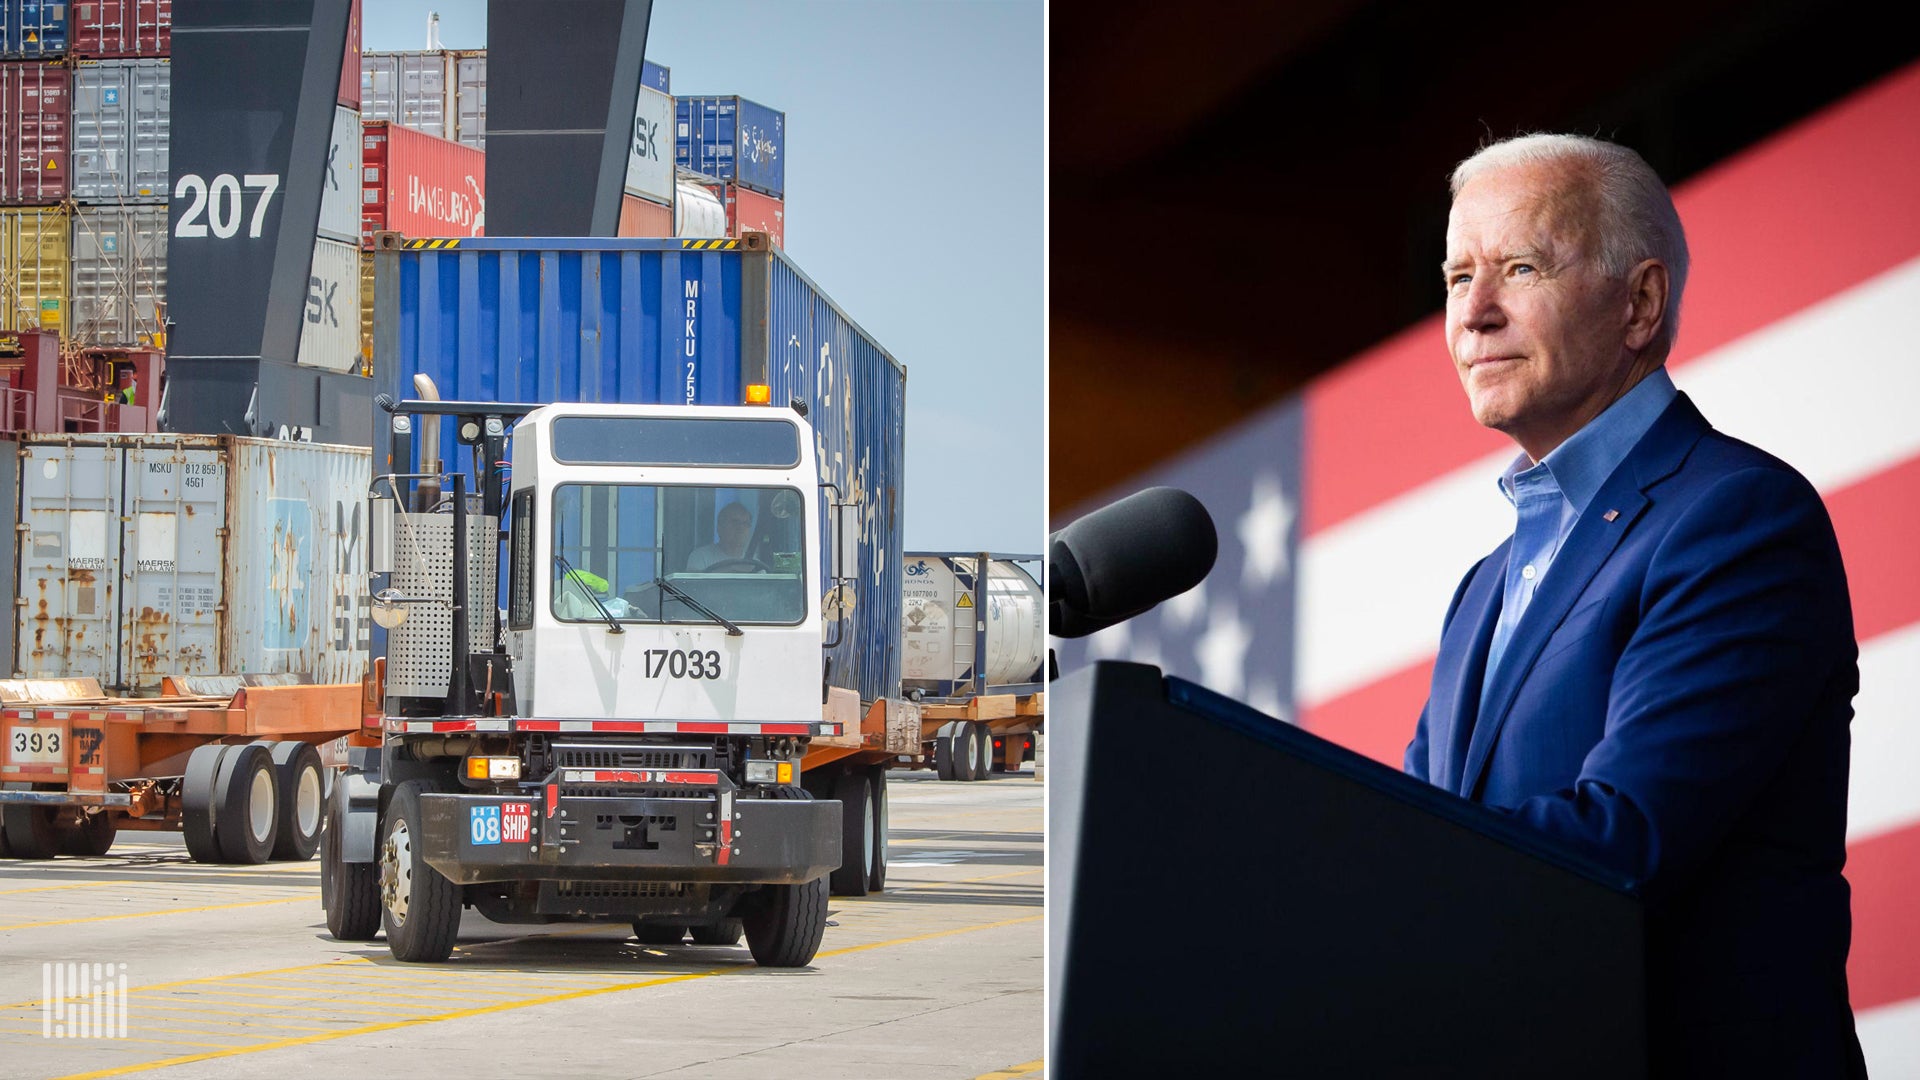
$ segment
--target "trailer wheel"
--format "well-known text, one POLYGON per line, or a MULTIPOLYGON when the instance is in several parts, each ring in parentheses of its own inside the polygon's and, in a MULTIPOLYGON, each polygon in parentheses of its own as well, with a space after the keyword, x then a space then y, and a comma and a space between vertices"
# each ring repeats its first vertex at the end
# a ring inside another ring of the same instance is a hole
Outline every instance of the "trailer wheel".
POLYGON ((979 781, 991 780, 992 775, 993 747, 993 735, 989 726, 984 722, 972 722, 975 753, 972 779, 979 781))
POLYGON ((222 860, 215 838, 214 792, 220 764, 225 754, 231 747, 220 744, 206 744, 194 749, 189 757, 182 784, 182 829, 187 850, 194 861, 202 863, 216 863, 222 860))
POLYGON ((886 765, 877 765, 868 770, 872 786, 871 800, 876 827, 876 837, 868 872, 868 887, 871 892, 879 892, 884 889, 887 867, 888 806, 887 769, 886 765))
POLYGON ((957 779, 955 765, 956 743, 961 741, 951 734, 936 735, 934 742, 934 764, 937 777, 944 782, 957 779))
POLYGON ((788 968, 806 966, 817 952, 824 933, 829 892, 827 878, 821 877, 802 884, 763 886, 757 904, 744 915, 742 922, 750 951, 759 966, 788 968))
POLYGON ((78 825, 60 828, 62 852, 69 855, 87 857, 105 856, 113 845, 117 832, 117 818, 110 812, 103 810, 95 814, 83 815, 78 825))
POLYGON ((715 924, 697 925, 690 928, 691 937, 694 944, 708 946, 731 946, 738 945, 742 939, 744 931, 741 919, 728 917, 715 924))
POLYGON ((373 863, 346 863, 343 858, 343 840, 346 811, 345 789, 335 785, 340 797, 329 801, 327 822, 321 837, 321 880, 322 900, 329 932, 338 941, 373 941, 381 927, 381 898, 378 866, 373 863))
POLYGON ((868 883, 877 832, 875 809, 871 797, 870 784, 865 769, 850 768, 841 772, 834 783, 833 797, 842 803, 842 864, 829 875, 831 894, 841 896, 865 896, 869 893, 868 883))
POLYGON ((271 744, 271 756, 276 774, 278 795, 276 810, 278 834, 271 853, 271 859, 302 861, 311 859, 318 847, 325 806, 321 761, 318 752, 308 743, 291 741, 271 744))
POLYGON ((635 918, 631 923, 633 934, 639 942, 646 945, 669 946, 679 945, 687 935, 687 927, 683 925, 654 923, 635 918))
POLYGON ((0 828, 3 828, 14 858, 34 860, 51 859, 60 851, 61 837, 56 824, 59 808, 34 805, 8 805, 4 806, 4 814, 0 816, 0 828))
POLYGON ((393 957, 407 962, 440 962, 449 958, 457 937, 461 919, 462 889, 426 863, 422 855, 422 819, 420 795, 439 789, 429 781, 409 780, 398 786, 391 801, 380 854, 380 882, 383 910, 382 921, 393 957))
POLYGON ((277 805, 279 801, 273 761, 267 743, 255 742, 231 748, 222 760, 215 784, 215 839, 224 860, 231 863, 256 864, 266 862, 278 837, 277 805))

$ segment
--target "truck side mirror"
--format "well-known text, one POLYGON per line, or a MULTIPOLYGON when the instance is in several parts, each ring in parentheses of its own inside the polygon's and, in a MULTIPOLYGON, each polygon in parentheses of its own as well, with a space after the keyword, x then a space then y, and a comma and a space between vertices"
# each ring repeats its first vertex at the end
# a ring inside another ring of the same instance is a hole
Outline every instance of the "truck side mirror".
POLYGON ((857 576, 858 572, 861 523, 860 508, 855 504, 842 504, 835 507, 836 524, 835 535, 836 545, 834 575, 835 579, 845 579, 857 576))

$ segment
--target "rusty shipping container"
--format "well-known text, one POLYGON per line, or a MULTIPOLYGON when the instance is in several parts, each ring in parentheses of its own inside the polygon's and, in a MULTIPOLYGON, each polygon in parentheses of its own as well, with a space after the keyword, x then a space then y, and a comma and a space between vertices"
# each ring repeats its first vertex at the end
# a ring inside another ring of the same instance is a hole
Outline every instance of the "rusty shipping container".
POLYGON ((55 206, 0 210, 0 330, 11 331, 37 329, 65 332, 69 289, 69 218, 66 210, 55 206))
POLYGON ((485 146, 487 56, 484 50, 445 50, 413 52, 365 52, 361 61, 361 111, 366 122, 383 120, 482 150, 485 146))
POLYGON ((167 284, 167 206, 104 206, 79 206, 73 218, 71 313, 69 339, 84 346, 123 347, 152 343, 161 332, 167 284))
POLYGON ((168 56, 171 51, 172 0, 77 0, 69 4, 69 35, 73 52, 80 56, 106 58, 168 56))
POLYGON ((17 205, 58 203, 69 197, 72 72, 64 66, 38 61, 0 62, 0 203, 17 205))
POLYGON ((616 232, 616 237, 649 238, 671 237, 674 233, 675 212, 673 207, 646 200, 631 194, 623 194, 616 232))
POLYGON ((318 683, 356 682, 365 671, 368 641, 364 507, 371 453, 361 448, 212 436, 23 436, 17 446, 17 485, 5 494, 18 514, 17 603, 10 665, 16 678, 91 677, 118 694, 155 694, 166 675, 296 673, 318 683))
POLYGON ((352 0, 350 11, 337 100, 338 104, 357 111, 361 108, 363 0, 352 0))
POLYGON ((784 221, 784 200, 763 194, 738 184, 729 183, 712 185, 710 189, 725 208, 728 236, 737 238, 749 232, 761 232, 769 234, 777 246, 785 248, 784 221))
POLYGON ((361 241, 370 248, 374 231, 393 230, 410 237, 470 237, 484 235, 485 181, 485 154, 478 150, 390 122, 368 120, 362 130, 362 164, 361 241))

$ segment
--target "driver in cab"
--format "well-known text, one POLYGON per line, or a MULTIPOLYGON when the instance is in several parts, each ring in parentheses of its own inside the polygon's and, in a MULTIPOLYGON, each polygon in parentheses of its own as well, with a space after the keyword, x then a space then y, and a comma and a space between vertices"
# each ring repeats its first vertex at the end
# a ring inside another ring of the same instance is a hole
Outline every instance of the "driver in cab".
POLYGON ((688 557, 686 567, 687 572, 701 572, 719 564, 745 559, 752 526, 752 513, 739 502, 730 502, 720 509, 717 516, 718 541, 695 549, 688 557))

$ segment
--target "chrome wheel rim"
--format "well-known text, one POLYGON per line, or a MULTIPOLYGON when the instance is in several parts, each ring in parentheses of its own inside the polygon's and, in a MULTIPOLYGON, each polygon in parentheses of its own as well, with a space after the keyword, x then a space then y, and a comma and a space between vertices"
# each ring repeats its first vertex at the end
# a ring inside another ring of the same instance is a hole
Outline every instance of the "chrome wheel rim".
POLYGON ((265 768, 253 772, 248 795, 248 825, 253 840, 257 843, 264 843, 271 835, 274 813, 274 795, 271 772, 265 768))
POLYGON ((322 801, 320 776, 316 768, 308 768, 301 771, 297 790, 295 807, 297 824, 302 837, 316 835, 319 829, 322 801))
POLYGON ((403 925, 408 913, 412 872, 412 859, 410 833, 404 820, 395 820, 381 851, 381 884, 384 904, 395 925, 403 925))

